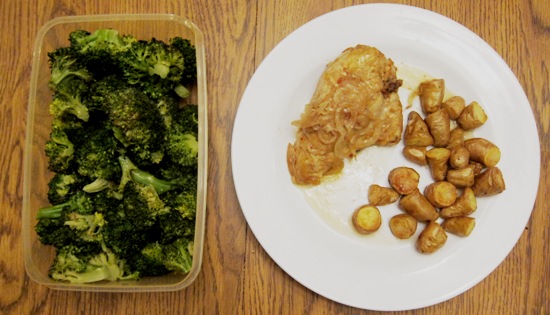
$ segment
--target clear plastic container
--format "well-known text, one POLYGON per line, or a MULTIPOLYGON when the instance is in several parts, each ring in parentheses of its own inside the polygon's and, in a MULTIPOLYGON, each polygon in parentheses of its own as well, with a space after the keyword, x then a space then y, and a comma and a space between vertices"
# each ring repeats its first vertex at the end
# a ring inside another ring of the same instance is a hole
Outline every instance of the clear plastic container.
POLYGON ((115 15, 74 16, 57 18, 46 23, 38 32, 34 49, 27 118, 22 221, 22 232, 25 268, 30 278, 36 282, 54 289, 89 291, 170 291, 182 289, 192 283, 200 272, 204 242, 206 202, 208 125, 207 118, 207 96, 204 41, 202 32, 191 21, 175 15, 167 14, 142 14, 128 15, 115 15), (52 174, 47 168, 47 159, 44 153, 44 146, 49 136, 52 118, 49 113, 49 103, 53 97, 48 85, 50 74, 47 53, 59 47, 68 46, 68 34, 74 30, 83 29, 91 32, 101 28, 110 28, 118 30, 120 34, 130 34, 139 39, 149 39, 154 38, 166 41, 176 36, 188 39, 195 45, 197 54, 197 85, 191 92, 191 102, 198 104, 199 125, 198 182, 197 204, 193 262, 190 272, 186 274, 174 274, 158 277, 149 277, 134 281, 101 282, 88 284, 74 284, 52 280, 47 275, 56 251, 52 247, 41 244, 34 230, 38 208, 49 204, 47 199, 48 183, 52 174))

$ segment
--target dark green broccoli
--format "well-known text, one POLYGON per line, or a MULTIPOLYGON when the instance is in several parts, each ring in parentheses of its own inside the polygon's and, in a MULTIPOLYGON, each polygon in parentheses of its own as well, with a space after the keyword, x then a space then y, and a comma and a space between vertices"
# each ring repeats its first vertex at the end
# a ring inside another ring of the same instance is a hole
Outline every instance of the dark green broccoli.
POLYGON ((157 218, 158 242, 165 244, 172 242, 178 238, 189 237, 193 237, 195 225, 194 218, 190 218, 182 216, 179 212, 174 210, 170 210, 169 212, 162 215, 157 218))
POLYGON ((124 260, 120 259, 110 250, 106 246, 102 246, 102 251, 94 255, 87 253, 81 253, 78 247, 72 246, 69 246, 58 249, 55 260, 49 272, 51 277, 56 280, 68 281, 72 283, 90 283, 105 280, 111 281, 120 280, 135 280, 139 278, 139 273, 129 271, 124 260))
POLYGON ((46 142, 45 147, 45 155, 49 158, 48 163, 48 167, 51 171, 60 173, 64 173, 68 171, 71 165, 70 164, 74 157, 74 145, 69 139, 66 133, 62 130, 53 129, 50 135, 50 139, 46 142))
POLYGON ((153 266, 162 270, 163 269, 158 266, 163 265, 166 270, 185 273, 190 271, 192 264, 193 241, 185 238, 179 238, 171 243, 163 245, 157 242, 148 244, 141 252, 142 260, 148 262, 144 265, 153 266))
POLYGON ((180 52, 183 58, 183 65, 184 69, 182 74, 182 78, 179 82, 184 85, 189 84, 196 82, 197 76, 196 50, 189 40, 179 37, 175 37, 170 40, 170 48, 172 51, 176 51, 180 52))
POLYGON ((162 250, 162 246, 157 242, 152 242, 154 243, 149 243, 139 252, 135 254, 132 258, 127 260, 130 268, 139 272, 140 276, 159 276, 164 275, 170 273, 170 270, 167 269, 164 264, 164 259, 162 250))
POLYGON ((90 134, 78 147, 75 152, 75 162, 77 166, 77 171, 79 175, 87 177, 93 180, 100 178, 107 180, 117 180, 121 177, 122 173, 120 165, 118 161, 119 151, 119 145, 111 130, 105 128, 99 127, 90 134))
POLYGON ((59 84, 67 79, 74 79, 76 78, 88 82, 92 79, 92 75, 84 65, 79 61, 75 52, 71 47, 62 47, 48 53, 49 62, 51 71, 49 86, 53 91, 57 91, 59 84))
POLYGON ((68 174, 56 173, 51 179, 48 184, 49 189, 48 192, 48 199, 51 204, 58 204, 63 202, 72 195, 79 189, 80 185, 80 177, 75 174, 68 174))

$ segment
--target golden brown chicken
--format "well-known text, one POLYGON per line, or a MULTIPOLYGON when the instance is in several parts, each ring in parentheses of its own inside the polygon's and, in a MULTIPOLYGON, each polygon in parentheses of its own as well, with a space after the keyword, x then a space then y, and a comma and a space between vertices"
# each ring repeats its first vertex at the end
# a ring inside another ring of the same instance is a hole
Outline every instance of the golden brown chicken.
POLYGON ((403 82, 396 77, 396 69, 392 60, 387 58, 376 48, 363 45, 358 45, 347 49, 336 59, 328 64, 320 79, 310 102, 306 107, 299 120, 292 123, 298 128, 295 144, 288 144, 287 155, 287 164, 294 183, 302 185, 319 185, 324 176, 340 173, 344 165, 344 159, 355 157, 358 151, 372 145, 393 145, 400 141, 403 126, 402 107, 397 91, 403 82))

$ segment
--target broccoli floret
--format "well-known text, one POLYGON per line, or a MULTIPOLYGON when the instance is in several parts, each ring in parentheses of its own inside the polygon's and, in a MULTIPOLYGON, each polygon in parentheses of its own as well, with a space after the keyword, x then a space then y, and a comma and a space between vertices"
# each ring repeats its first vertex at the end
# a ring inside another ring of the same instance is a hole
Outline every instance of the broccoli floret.
POLYGON ((139 278, 139 274, 130 272, 128 269, 124 260, 120 259, 110 250, 106 246, 102 246, 102 251, 94 255, 87 253, 82 254, 73 246, 68 246, 58 250, 54 263, 50 269, 50 275, 53 279, 63 281, 68 281, 72 283, 90 283, 105 280, 111 281, 120 280, 130 280, 139 278))
POLYGON ((163 244, 166 244, 172 242, 177 239, 185 237, 191 237, 194 233, 195 224, 194 217, 192 218, 187 217, 180 215, 182 214, 175 210, 170 210, 169 212, 158 217, 158 241, 163 244))
POLYGON ((153 225, 157 216, 168 212, 169 210, 159 196, 154 187, 147 185, 142 185, 134 182, 130 182, 125 185, 123 193, 124 198, 123 202, 125 213, 127 218, 134 222, 140 222, 147 226, 153 225))
POLYGON ((185 183, 187 190, 176 190, 167 192, 165 198, 167 206, 172 210, 174 210, 180 214, 183 218, 194 219, 196 212, 196 180, 194 186, 191 182, 185 183))
POLYGON ((59 84, 67 79, 72 79, 77 78, 87 82, 92 79, 92 75, 84 65, 78 60, 74 50, 68 47, 63 47, 48 53, 51 74, 49 84, 50 88, 54 91, 57 91, 59 84))
POLYGON ((50 135, 50 139, 46 142, 45 147, 45 155, 49 158, 48 163, 48 167, 51 171, 60 173, 64 173, 68 171, 70 167, 70 164, 74 157, 74 145, 69 139, 67 135, 64 131, 53 129, 50 135))
POLYGON ((78 30, 74 31, 69 34, 69 39, 71 46, 71 48, 83 55, 99 51, 105 51, 112 55, 122 52, 128 49, 136 39, 129 35, 125 35, 121 36, 117 30, 111 29, 99 29, 91 33, 84 30, 78 30))
POLYGON ((80 178, 75 174, 68 174, 56 173, 51 179, 48 184, 49 189, 48 192, 48 199, 51 204, 58 204, 63 202, 69 197, 75 193, 79 189, 80 183, 80 178))
POLYGON ((132 270, 136 270, 142 276, 158 276, 167 274, 171 271, 164 266, 164 259, 162 250, 162 246, 157 242, 147 244, 139 253, 137 253, 132 259, 128 259, 129 266, 132 270))
POLYGON ((164 246, 164 253, 165 265, 167 269, 178 272, 185 273, 191 269, 192 263, 193 242, 185 238, 181 238, 168 245, 164 246))
POLYGON ((99 126, 82 142, 75 152, 75 161, 77 165, 77 171, 79 175, 93 179, 118 180, 122 173, 120 165, 118 161, 119 151, 118 142, 110 130, 99 126))
POLYGON ((189 40, 179 37, 175 37, 170 40, 170 49, 173 51, 177 51, 182 54, 184 68, 180 82, 180 83, 185 84, 189 84, 195 82, 197 78, 196 50, 189 40))

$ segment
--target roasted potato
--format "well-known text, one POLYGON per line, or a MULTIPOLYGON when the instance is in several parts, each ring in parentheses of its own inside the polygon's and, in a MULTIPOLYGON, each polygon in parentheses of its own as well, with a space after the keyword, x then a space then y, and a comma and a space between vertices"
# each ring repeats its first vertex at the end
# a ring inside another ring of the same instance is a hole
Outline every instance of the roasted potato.
POLYGON ((450 150, 446 148, 431 148, 426 154, 426 156, 430 170, 433 179, 437 181, 445 179, 448 168, 448 160, 450 156, 450 150))
POLYGON ((417 220, 412 216, 403 212, 402 214, 398 214, 392 217, 389 222, 389 226, 391 231, 394 236, 400 239, 409 239, 416 232, 417 226, 417 220))
POLYGON ((445 219, 453 217, 467 216, 477 210, 477 200, 475 194, 471 188, 468 187, 463 190, 462 194, 457 199, 454 204, 444 208, 439 212, 440 216, 445 219))
POLYGON ((409 214, 413 216, 417 220, 421 222, 432 221, 439 219, 439 213, 426 197, 417 188, 411 193, 407 195, 402 196, 399 202, 399 207, 409 214))
POLYGON ((484 124, 488 118, 482 107, 475 101, 464 108, 457 121, 461 128, 465 130, 469 130, 477 128, 484 124))
POLYGON ((446 110, 448 112, 449 116, 450 119, 454 120, 458 119, 465 107, 465 99, 459 96, 453 96, 442 103, 442 108, 446 110))
POLYGON ((449 218, 443 221, 441 225, 444 229, 444 230, 448 232, 462 237, 466 237, 470 235, 473 230, 475 226, 475 219, 471 217, 467 217, 461 216, 463 217, 455 217, 449 218))
POLYGON ((382 220, 381 215, 377 207, 372 205, 365 205, 356 209, 353 214, 352 219, 352 223, 354 227, 359 233, 364 234, 368 234, 372 233, 376 231, 380 228, 382 220))
POLYGON ((426 157, 427 147, 421 146, 405 146, 402 151, 405 158, 410 161, 416 164, 423 166, 428 164, 426 157))
POLYGON ((388 176, 388 180, 392 188, 397 192, 402 195, 406 195, 412 192, 417 189, 420 178, 419 173, 415 170, 411 168, 407 167, 397 167, 390 171, 388 176))
POLYGON ((483 138, 472 138, 464 141, 464 146, 470 154, 470 160, 481 163, 487 167, 491 167, 496 165, 500 161, 501 155, 500 149, 494 144, 488 140, 483 138))
POLYGON ((441 248, 445 244, 447 239, 447 235, 445 231, 441 226, 441 225, 434 221, 430 221, 425 227, 419 236, 416 243, 416 247, 419 252, 428 254, 436 251, 441 248))
POLYGON ((446 176, 446 180, 454 185, 458 188, 470 187, 473 186, 475 180, 474 165, 469 164, 461 169, 448 169, 446 176))
POLYGON ((450 133, 451 129, 450 120, 448 112, 444 109, 439 109, 431 113, 425 118, 426 125, 428 126, 429 131, 433 138, 433 145, 437 147, 444 147, 448 144, 450 137, 450 133))
POLYGON ((390 204, 397 201, 401 195, 393 189, 389 187, 384 187, 374 184, 369 187, 368 194, 368 199, 370 204, 375 206, 384 205, 390 204))
POLYGON ((425 122, 420 115, 420 114, 414 111, 411 111, 408 116, 408 120, 405 129, 403 137, 404 142, 405 146, 430 146, 434 143, 433 138, 429 131, 428 127, 425 122))
POLYGON ((449 164, 452 168, 457 169, 463 168, 469 164, 470 157, 470 153, 469 152, 464 146, 458 145, 451 148, 451 150, 449 160, 449 164))
POLYGON ((489 167, 479 175, 475 177, 475 182, 472 188, 475 195, 479 197, 484 196, 489 196, 501 193, 506 189, 504 179, 501 170, 497 167, 489 167))
POLYGON ((470 160, 469 165, 471 167, 472 167, 474 174, 474 176, 478 176, 485 168, 485 166, 481 163, 473 161, 470 160))
POLYGON ((445 181, 437 181, 426 186, 424 191, 424 195, 430 202, 434 207, 439 208, 446 207, 451 205, 456 202, 457 196, 457 190, 455 186, 449 182, 445 181))
POLYGON ((423 81, 419 86, 418 90, 418 94, 420 98, 420 103, 423 110, 427 114, 434 112, 440 108, 443 100, 445 89, 445 83, 443 79, 432 79, 434 80, 423 81))
POLYGON ((463 129, 459 127, 456 127, 450 131, 450 136, 449 141, 446 147, 450 149, 456 146, 462 146, 464 141, 464 133, 465 133, 463 129))

